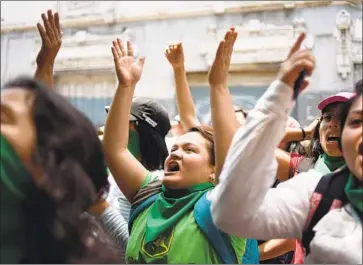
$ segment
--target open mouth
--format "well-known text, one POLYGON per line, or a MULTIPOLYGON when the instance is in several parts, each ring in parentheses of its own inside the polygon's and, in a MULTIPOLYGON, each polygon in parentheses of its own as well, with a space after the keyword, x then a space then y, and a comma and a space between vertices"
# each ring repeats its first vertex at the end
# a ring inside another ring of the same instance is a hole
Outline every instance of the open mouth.
POLYGON ((170 173, 174 173, 180 171, 180 164, 179 166, 178 162, 174 161, 172 161, 168 163, 167 168, 167 172, 170 173))
POLYGON ((327 142, 331 142, 330 143, 334 142, 338 142, 340 138, 340 137, 333 136, 329 136, 328 138, 327 136, 327 142))
POLYGON ((359 146, 358 153, 359 155, 363 156, 363 144, 362 142, 359 146))

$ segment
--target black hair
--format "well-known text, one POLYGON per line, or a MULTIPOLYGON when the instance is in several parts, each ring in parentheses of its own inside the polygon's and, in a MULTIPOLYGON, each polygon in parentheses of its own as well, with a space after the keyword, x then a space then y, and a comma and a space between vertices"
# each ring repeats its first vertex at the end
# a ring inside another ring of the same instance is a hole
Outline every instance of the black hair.
POLYGON ((286 147, 285 151, 287 151, 289 153, 294 153, 305 156, 308 156, 308 154, 305 148, 301 143, 300 141, 292 141, 294 142, 289 142, 286 147))
POLYGON ((313 134, 313 138, 311 141, 309 149, 311 153, 311 157, 313 157, 313 161, 316 162, 320 155, 324 153, 324 151, 320 143, 320 132, 321 119, 320 119, 315 129, 313 134))
MULTIPOLYGON (((340 119, 341 119, 340 123, 341 127, 341 131, 343 131, 350 109, 352 105, 357 98, 363 94, 363 88, 362 79, 360 79, 355 85, 355 91, 356 95, 351 98, 343 105, 340 115, 340 119)), ((338 141, 339 149, 342 150, 341 140, 341 136, 338 141)))
MULTIPOLYGON (((324 153, 324 151, 321 145, 320 140, 320 128, 322 120, 322 117, 321 117, 315 129, 313 136, 313 138, 308 149, 309 149, 311 153, 311 157, 313 157, 313 161, 316 162, 320 155, 324 153)), ((343 102, 337 102, 327 105, 322 111, 322 113, 326 112, 328 107, 330 107, 336 105, 344 106, 345 103, 343 102)))
MULTIPOLYGON (((96 201, 98 192, 108 188, 107 172, 101 143, 92 124, 86 117, 64 98, 31 78, 20 77, 7 83, 3 89, 20 88, 34 92, 34 100, 31 113, 35 125, 36 135, 36 141, 32 158, 33 163, 41 168, 43 173, 38 184, 27 195, 24 203, 25 219, 25 248, 26 252, 23 259, 24 263, 112 263, 117 262, 116 255, 102 243, 99 237, 93 235, 94 228, 87 218, 82 217, 83 213, 96 201)), ((98 230, 99 235, 104 231, 98 230)))
POLYGON ((160 170, 164 168, 164 163, 168 155, 168 151, 164 136, 163 138, 160 133, 153 128, 147 123, 141 120, 140 120, 135 123, 135 128, 139 134, 140 145, 141 161, 140 161, 145 168, 150 171, 160 170))

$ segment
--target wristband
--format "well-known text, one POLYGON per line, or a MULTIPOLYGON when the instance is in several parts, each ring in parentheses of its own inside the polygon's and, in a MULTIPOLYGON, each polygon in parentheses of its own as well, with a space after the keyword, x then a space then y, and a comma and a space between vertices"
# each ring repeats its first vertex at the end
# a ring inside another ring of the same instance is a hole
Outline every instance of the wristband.
POLYGON ((305 140, 306 136, 306 132, 305 132, 304 128, 300 127, 300 128, 302 132, 302 141, 305 140))

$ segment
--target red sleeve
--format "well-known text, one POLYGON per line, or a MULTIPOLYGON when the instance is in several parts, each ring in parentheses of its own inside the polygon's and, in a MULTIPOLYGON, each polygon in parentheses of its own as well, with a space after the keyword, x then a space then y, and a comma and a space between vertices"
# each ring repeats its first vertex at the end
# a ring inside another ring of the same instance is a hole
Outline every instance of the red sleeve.
POLYGON ((299 164, 302 160, 304 157, 305 156, 295 153, 291 153, 290 156, 290 160, 289 175, 289 179, 293 177, 296 173, 296 170, 299 164))

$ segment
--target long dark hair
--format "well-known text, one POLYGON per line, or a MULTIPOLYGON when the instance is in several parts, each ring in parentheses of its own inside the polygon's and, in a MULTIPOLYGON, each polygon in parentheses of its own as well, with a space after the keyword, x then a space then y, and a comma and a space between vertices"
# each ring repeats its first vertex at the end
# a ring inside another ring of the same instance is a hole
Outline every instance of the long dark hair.
POLYGON ((140 145, 141 161, 140 161, 145 168, 150 171, 160 170, 164 168, 164 162, 168 155, 168 150, 166 145, 165 138, 157 131, 144 121, 141 120, 136 122, 136 129, 139 134, 140 140, 140 145))
MULTIPOLYGON (((355 91, 356 95, 353 97, 343 105, 340 115, 341 121, 340 126, 341 124, 341 131, 343 131, 350 109, 352 105, 357 98, 363 94, 363 83, 361 78, 355 85, 355 91)), ((338 141, 339 147, 341 151, 342 149, 341 140, 341 136, 338 141)))
POLYGON ((313 157, 313 161, 316 162, 320 155, 324 153, 324 151, 320 143, 320 132, 321 119, 320 119, 316 127, 313 135, 313 139, 311 141, 309 149, 311 153, 311 157, 313 157))
MULTIPOLYGON (((94 236, 95 231, 88 219, 81 216, 96 200, 96 193, 108 188, 107 172, 101 143, 98 138, 95 129, 90 121, 64 98, 31 78, 21 77, 7 83, 3 89, 22 88, 34 92, 34 100, 32 108, 32 116, 36 129, 36 138, 35 149, 32 159, 34 164, 39 165, 43 173, 37 187, 27 194, 24 207, 26 219, 26 238, 25 245, 26 253, 22 262, 31 263, 116 263, 116 256, 102 242, 99 236, 94 236)), ((96 231, 100 235, 104 231, 96 231)))

